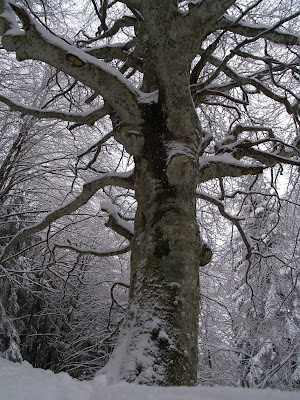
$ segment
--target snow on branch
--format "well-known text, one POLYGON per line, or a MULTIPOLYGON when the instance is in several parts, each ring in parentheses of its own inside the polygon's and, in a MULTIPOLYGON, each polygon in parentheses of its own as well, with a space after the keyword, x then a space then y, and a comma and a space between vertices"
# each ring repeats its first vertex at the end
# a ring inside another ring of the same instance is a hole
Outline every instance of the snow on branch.
POLYGON ((69 250, 79 254, 83 256, 86 255, 91 255, 97 257, 104 257, 115 256, 127 253, 130 249, 131 248, 130 244, 124 245, 116 249, 106 248, 100 251, 96 251, 95 249, 79 247, 67 244, 54 244, 53 249, 54 250, 57 248, 69 250))
POLYGON ((172 158, 177 155, 184 155, 189 158, 193 160, 195 159, 196 148, 195 150, 192 145, 188 145, 174 140, 172 141, 166 142, 165 145, 167 149, 167 164, 169 164, 172 158))
MULTIPOLYGON (((300 45, 300 35, 290 32, 284 32, 276 29, 286 21, 286 19, 279 21, 276 25, 272 27, 265 25, 255 25, 242 21, 236 23, 232 17, 227 14, 225 14, 222 19, 220 24, 224 28, 230 31, 238 34, 245 37, 250 37, 250 38, 259 36, 267 39, 276 43, 288 45, 300 45)), ((299 12, 289 17, 291 19, 296 17, 300 14, 299 12)))
POLYGON ((97 93, 103 96, 116 111, 122 119, 123 122, 127 122, 141 124, 141 115, 137 100, 140 95, 140 91, 116 69, 101 61, 52 33, 30 16, 25 9, 16 8, 21 12, 26 14, 28 20, 24 31, 8 29, 15 23, 9 10, 9 2, 6 0, 0 0, 0 12, 2 11, 0 23, 0 29, 3 35, 2 40, 3 47, 8 51, 15 52, 19 61, 27 59, 32 59, 42 61, 68 74, 92 89, 97 93))
POLYGON ((117 208, 114 204, 107 202, 101 202, 101 209, 109 214, 109 218, 105 225, 106 226, 110 228, 120 235, 124 237, 128 240, 131 241, 133 237, 134 233, 133 225, 129 222, 120 217, 117 208))
POLYGON ((249 144, 248 147, 255 146, 262 143, 272 142, 276 142, 276 140, 272 129, 269 127, 253 125, 251 126, 240 124, 236 124, 228 133, 225 138, 220 141, 215 142, 215 154, 221 154, 225 152, 230 152, 233 154, 235 149, 244 144, 249 144), (248 139, 239 139, 238 136, 244 132, 267 132, 267 137, 256 141, 252 142, 248 139))
POLYGON ((200 157, 200 183, 210 179, 228 176, 236 177, 244 175, 254 175, 262 173, 263 169, 274 166, 278 163, 290 165, 300 166, 300 151, 298 143, 288 144, 281 140, 276 138, 271 128, 263 126, 250 126, 237 124, 222 141, 215 143, 215 156, 204 156, 200 157), (266 137, 252 141, 244 138, 239 139, 239 135, 244 132, 266 132, 266 137), (246 165, 241 159, 246 157, 251 158, 261 164, 259 165, 246 165), (261 150, 258 146, 264 144, 269 144, 269 149, 261 150))
POLYGON ((135 54, 133 50, 136 45, 136 41, 133 39, 125 43, 119 43, 109 44, 83 49, 86 53, 91 55, 96 58, 104 60, 105 62, 109 62, 113 60, 118 60, 123 61, 124 64, 120 70, 123 74, 128 68, 132 68, 133 70, 143 71, 143 59, 135 54))
POLYGON ((74 122, 91 125, 96 121, 104 117, 109 113, 109 109, 106 105, 99 108, 89 112, 77 113, 71 113, 65 112, 58 110, 50 110, 33 107, 26 106, 20 103, 13 101, 7 97, 0 94, 0 101, 7 105, 11 111, 15 111, 19 112, 23 115, 31 115, 37 118, 44 119, 58 119, 63 121, 74 122))
POLYGON ((84 49, 85 52, 99 59, 102 59, 106 61, 111 61, 114 59, 118 59, 124 61, 128 58, 128 52, 129 54, 131 48, 135 45, 135 40, 131 40, 126 43, 119 43, 107 44, 90 48, 88 48, 84 49))
POLYGON ((39 232, 48 227, 50 224, 63 217, 70 214, 78 209, 88 202, 94 195, 97 191, 106 186, 111 186, 109 185, 117 186, 129 189, 133 189, 133 170, 123 173, 108 173, 104 174, 99 178, 91 181, 84 184, 81 193, 70 202, 69 203, 58 208, 46 215, 41 221, 36 224, 23 229, 11 240, 5 248, 0 260, 0 263, 4 261, 8 254, 19 241, 29 236, 39 232))
POLYGON ((239 152, 239 156, 250 157, 264 164, 269 167, 271 167, 278 163, 287 164, 289 165, 300 166, 299 151, 293 146, 289 146, 294 148, 295 151, 288 152, 283 148, 279 153, 273 152, 262 151, 251 147, 257 144, 255 143, 247 143, 246 141, 238 146, 239 152), (297 155, 298 159, 291 158, 297 155))
POLYGON ((198 183, 202 183, 215 178, 229 177, 238 177, 246 175, 253 175, 262 174, 264 167, 261 165, 250 165, 238 160, 228 153, 212 156, 201 156, 199 159, 200 166, 199 173, 198 183))
POLYGON ((281 140, 276 138, 271 128, 260 126, 254 126, 236 125, 224 141, 218 147, 218 151, 231 151, 232 155, 238 159, 245 157, 250 157, 268 167, 271 167, 278 163, 281 163, 291 165, 300 166, 300 147, 297 138, 291 145, 281 140), (251 132, 266 131, 268 135, 264 138, 253 141, 246 139, 242 139, 238 140, 238 135, 246 131, 251 132), (254 147, 265 143, 272 143, 272 151, 263 150, 254 147))

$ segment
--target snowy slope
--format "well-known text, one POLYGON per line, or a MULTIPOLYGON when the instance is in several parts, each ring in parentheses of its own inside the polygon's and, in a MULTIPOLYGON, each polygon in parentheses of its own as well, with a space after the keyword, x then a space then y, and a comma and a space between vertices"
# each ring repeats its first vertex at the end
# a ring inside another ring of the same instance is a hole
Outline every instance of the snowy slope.
POLYGON ((55 374, 52 372, 33 368, 29 363, 25 362, 21 365, 17 363, 13 363, 0 357, 0 400, 126 400, 182 400, 261 400, 299 400, 299 393, 284 392, 269 390, 257 390, 237 388, 221 387, 209 388, 211 387, 177 388, 144 387, 131 384, 121 383, 116 385, 106 386, 104 376, 98 376, 93 381, 85 382, 81 382, 71 378, 68 374, 64 373, 55 374))

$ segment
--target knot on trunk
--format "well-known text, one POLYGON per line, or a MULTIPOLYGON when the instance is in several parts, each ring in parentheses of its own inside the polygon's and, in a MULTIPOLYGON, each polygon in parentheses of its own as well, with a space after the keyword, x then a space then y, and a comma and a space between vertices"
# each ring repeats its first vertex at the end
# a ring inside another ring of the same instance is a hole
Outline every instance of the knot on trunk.
POLYGON ((199 262, 200 267, 207 265, 211 260, 213 254, 211 249, 204 241, 201 245, 200 255, 199 262))
POLYGON ((169 184, 173 186, 178 186, 182 187, 186 186, 190 186, 190 183, 194 176, 194 162, 188 155, 182 154, 174 155, 167 164, 167 168, 166 173, 168 180, 169 184))

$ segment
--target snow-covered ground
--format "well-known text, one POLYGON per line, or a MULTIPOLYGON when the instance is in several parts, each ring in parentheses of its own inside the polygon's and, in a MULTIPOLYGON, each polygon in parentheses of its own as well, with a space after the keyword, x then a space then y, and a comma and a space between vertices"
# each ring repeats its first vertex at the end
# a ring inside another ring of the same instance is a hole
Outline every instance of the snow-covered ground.
POLYGON ((185 387, 179 388, 173 388, 147 387, 124 383, 108 386, 106 384, 104 376, 98 376, 91 381, 83 382, 72 379, 68 374, 64 373, 55 374, 51 371, 33 368, 29 363, 25 362, 21 365, 17 363, 13 363, 0 357, 0 400, 126 400, 199 400, 295 400, 300 398, 299 393, 268 390, 258 390, 237 388, 221 387, 197 387, 189 388, 185 387))

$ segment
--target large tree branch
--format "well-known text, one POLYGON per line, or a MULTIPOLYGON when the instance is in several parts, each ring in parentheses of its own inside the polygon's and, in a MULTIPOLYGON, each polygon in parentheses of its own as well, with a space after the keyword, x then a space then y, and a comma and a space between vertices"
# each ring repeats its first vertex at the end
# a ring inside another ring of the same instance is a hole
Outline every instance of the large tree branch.
POLYGON ((264 167, 260 165, 248 165, 234 158, 231 154, 228 153, 226 154, 211 156, 201 156, 199 159, 200 166, 198 178, 198 183, 202 183, 216 178, 231 177, 238 177, 246 175, 253 175, 262 174, 264 167))
MULTIPOLYGON (((1 14, 0 23, 0 28, 4 35, 2 39, 3 46, 6 50, 15 52, 19 60, 32 59, 42 61, 68 74, 103 96, 119 115, 124 123, 137 124, 141 124, 141 116, 138 104, 138 99, 140 92, 127 80, 123 76, 119 71, 100 60, 87 54, 82 50, 69 44, 64 40, 52 34, 28 15, 26 10, 17 8, 24 11, 27 20, 24 32, 16 29, 11 29, 12 21, 11 12, 8 19, 6 12, 1 14)), ((8 10, 7 0, 2 0, 0 3, 0 11, 4 9, 8 10)))
POLYGON ((117 249, 112 249, 108 248, 104 250, 100 251, 95 250, 95 249, 79 247, 71 245, 65 244, 58 244, 58 243, 53 246, 53 251, 57 248, 65 249, 68 250, 73 251, 83 256, 86 255, 90 255, 98 257, 104 257, 115 256, 127 253, 131 248, 130 244, 124 245, 117 249))
POLYGON ((129 42, 125 43, 107 44, 107 45, 84 49, 86 53, 91 55, 106 62, 109 62, 115 59, 118 60, 125 62, 120 70, 123 74, 125 68, 133 68, 141 72, 142 72, 143 68, 143 61, 139 54, 137 50, 138 46, 136 46, 135 40, 130 40, 129 42), (133 49, 134 45, 136 47, 133 49))
MULTIPOLYGON (((227 30, 223 30, 211 44, 206 48, 199 61, 194 67, 192 72, 190 82, 191 80, 191 84, 196 84, 199 76, 202 70, 208 61, 210 56, 211 56, 216 49, 221 39, 225 34, 227 30)), ((234 23, 238 23, 248 12, 254 8, 260 3, 263 1, 261 0, 257 0, 256 2, 251 4, 247 9, 245 9, 234 23)))
POLYGON ((184 23, 192 36, 200 36, 201 41, 214 27, 216 23, 219 19, 237 0, 222 0, 214 1, 212 5, 212 0, 203 0, 189 3, 189 14, 185 18, 184 23))
MULTIPOLYGON (((281 31, 277 29, 273 30, 270 26, 253 25, 243 21, 236 23, 233 18, 228 15, 224 15, 219 25, 220 28, 225 29, 238 34, 242 36, 251 38, 259 36, 267 39, 273 42, 281 44, 290 45, 300 45, 300 36, 295 33, 285 32, 281 31)), ((299 16, 299 13, 295 14, 299 16)))
POLYGON ((21 113, 24 115, 31 115, 37 118, 42 119, 58 119, 63 121, 74 122, 78 122, 76 123, 91 125, 98 120, 109 114, 110 108, 106 105, 92 111, 79 113, 71 113, 65 112, 58 110, 50 110, 33 107, 26 106, 19 103, 13 101, 7 97, 0 94, 0 101, 7 105, 11 111, 16 111, 21 113))
POLYGON ((134 233, 133 225, 129 222, 120 217, 117 209, 115 205, 111 203, 106 202, 102 202, 101 205, 101 209, 109 214, 109 218, 105 225, 113 230, 120 235, 124 237, 128 240, 131 241, 133 237, 134 233))
MULTIPOLYGON (((266 166, 271 167, 279 163, 297 166, 300 166, 300 159, 296 160, 291 158, 297 154, 297 153, 293 151, 289 152, 283 152, 284 155, 274 153, 260 150, 254 148, 246 142, 237 146, 237 150, 235 154, 238 158, 246 157, 250 157, 262 163, 266 166)), ((299 158, 299 151, 298 156, 299 158)))
POLYGON ((41 231, 60 218, 70 214, 78 209, 89 201, 98 190, 106 186, 119 186, 124 188, 133 189, 133 170, 125 173, 116 173, 114 174, 110 173, 104 174, 99 178, 84 184, 81 193, 73 200, 67 204, 60 207, 48 214, 38 223, 22 230, 8 243, 0 259, 0 262, 2 262, 15 245, 21 240, 29 236, 41 231))
POLYGON ((122 18, 116 20, 111 28, 106 30, 100 35, 96 39, 101 39, 109 37, 113 37, 119 30, 125 27, 137 26, 137 19, 133 16, 124 15, 122 18))
POLYGON ((200 178, 202 182, 216 177, 235 176, 235 177, 244 175, 260 173, 263 168, 272 167, 279 163, 296 166, 300 166, 300 152, 297 143, 288 144, 279 139, 274 136, 273 132, 270 128, 261 126, 252 126, 238 125, 221 141, 216 143, 215 147, 216 155, 211 157, 205 156, 200 157, 200 178), (246 139, 239 139, 237 136, 244 132, 267 132, 267 136, 253 141, 246 139), (244 158, 250 158, 262 164, 259 166, 247 166, 239 160, 244 158), (268 146, 269 149, 262 150, 257 146, 261 145, 268 146))
MULTIPOLYGON (((193 99, 196 105, 197 105, 204 102, 207 97, 213 97, 214 99, 217 97, 222 97, 236 104, 246 105, 250 104, 248 102, 242 99, 235 97, 216 89, 206 89, 208 90, 203 90, 200 92, 196 92, 196 93, 193 97, 193 99)), ((220 105, 224 105, 223 102, 219 102, 220 105)))
MULTIPOLYGON (((273 84, 289 93, 297 100, 298 100, 297 94, 286 88, 276 82, 273 73, 290 70, 297 72, 297 68, 299 64, 299 60, 296 58, 288 63, 284 63, 269 57, 261 57, 240 51, 235 52, 239 56, 245 58, 251 58, 265 63, 267 67, 256 72, 250 76, 240 75, 235 72, 225 64, 222 66, 219 71, 223 71, 230 79, 235 79, 223 83, 209 84, 209 81, 203 82, 196 84, 195 79, 191 83, 191 91, 195 104, 197 105, 201 104, 206 97, 212 95, 225 97, 235 103, 246 105, 248 104, 248 100, 235 98, 226 93, 237 87, 245 86, 242 82, 246 83, 246 79, 252 80, 251 86, 256 86, 257 91, 261 90, 268 96, 284 104, 290 114, 297 106, 292 107, 285 97, 276 95, 273 90, 270 89, 261 81, 267 78, 271 80, 273 84)), ((220 67, 222 63, 222 60, 210 55, 208 62, 217 67, 220 67)), ((201 53, 205 54, 207 52, 202 50, 201 53)), ((243 89, 244 95, 246 91, 243 89)))
POLYGON ((122 43, 106 44, 106 45, 89 48, 84 49, 85 53, 89 54, 97 58, 98 59, 102 59, 106 61, 106 62, 111 61, 114 59, 118 59, 122 61, 126 61, 128 54, 130 50, 135 44, 134 40, 130 40, 130 41, 126 43, 122 43))
POLYGON ((300 165, 300 156, 299 145, 297 142, 297 137, 293 144, 289 144, 275 137, 273 131, 269 127, 259 126, 250 126, 237 124, 234 128, 225 138, 224 140, 217 143, 214 149, 219 153, 223 153, 222 157, 234 157, 234 159, 239 160, 245 157, 251 158, 261 163, 266 167, 271 167, 279 163, 298 166, 300 165), (237 137, 244 132, 266 132, 268 136, 253 141, 248 139, 240 139, 237 137), (269 149, 262 150, 257 147, 260 145, 268 145, 269 149))

